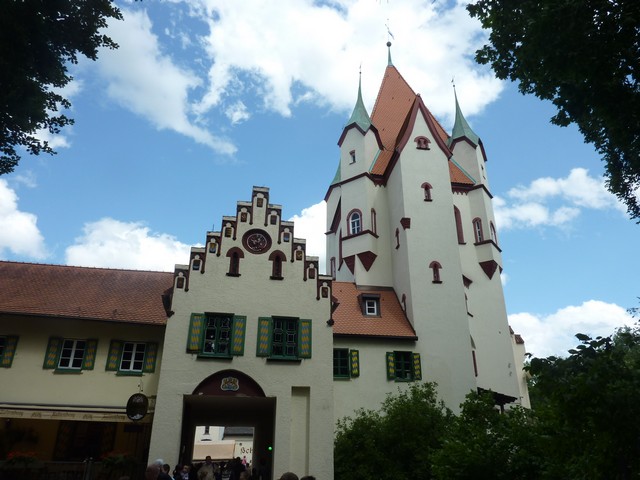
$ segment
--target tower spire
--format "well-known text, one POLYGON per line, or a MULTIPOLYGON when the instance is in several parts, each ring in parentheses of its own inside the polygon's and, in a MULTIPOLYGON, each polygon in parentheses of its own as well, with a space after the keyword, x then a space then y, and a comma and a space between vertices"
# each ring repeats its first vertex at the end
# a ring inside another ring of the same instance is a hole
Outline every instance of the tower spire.
POLYGON ((360 68, 359 77, 358 95, 356 104, 347 125, 355 123, 365 132, 370 128, 371 124, 371 120, 363 102, 361 88, 361 78, 362 76, 360 68))
POLYGON ((479 143, 479 137, 471 128, 465 118, 460 108, 455 87, 455 84, 453 84, 456 112, 455 120, 450 142, 451 143, 457 139, 465 137, 477 146, 479 143))

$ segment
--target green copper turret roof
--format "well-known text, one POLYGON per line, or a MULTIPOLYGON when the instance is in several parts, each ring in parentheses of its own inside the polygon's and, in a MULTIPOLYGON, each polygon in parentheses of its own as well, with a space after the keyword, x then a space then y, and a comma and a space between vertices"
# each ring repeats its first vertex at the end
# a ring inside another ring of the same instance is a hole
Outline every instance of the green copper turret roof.
POLYGON ((459 138, 466 138, 476 145, 480 144, 479 143, 479 137, 471 128, 464 117, 460 108, 455 90, 454 86, 454 92, 456 109, 456 113, 454 126, 452 132, 450 143, 459 138))
POLYGON ((363 102, 361 90, 361 73, 360 75, 358 91, 358 96, 357 101, 351 116, 346 125, 349 125, 355 122, 365 133, 371 126, 371 120, 363 102))

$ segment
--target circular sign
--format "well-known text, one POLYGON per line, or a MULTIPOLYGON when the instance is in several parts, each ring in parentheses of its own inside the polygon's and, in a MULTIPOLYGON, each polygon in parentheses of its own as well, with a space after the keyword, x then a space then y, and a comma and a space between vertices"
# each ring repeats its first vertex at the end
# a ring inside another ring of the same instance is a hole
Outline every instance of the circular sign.
POLYGON ((271 239, 267 233, 261 230, 250 230, 244 235, 243 239, 243 243, 246 249, 253 253, 262 253, 266 251, 270 248, 271 244, 271 239))
POLYGON ((126 413, 128 418, 134 421, 138 421, 144 418, 148 412, 149 402, 148 397, 141 393, 136 393, 131 396, 128 401, 126 407, 126 413))

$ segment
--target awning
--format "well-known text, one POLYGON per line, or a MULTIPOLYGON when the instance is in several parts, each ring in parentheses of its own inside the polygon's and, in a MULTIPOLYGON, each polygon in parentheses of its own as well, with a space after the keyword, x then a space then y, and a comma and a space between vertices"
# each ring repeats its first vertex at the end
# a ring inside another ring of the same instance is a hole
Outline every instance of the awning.
MULTIPOLYGON (((32 420, 60 420, 81 421, 104 422, 134 423, 127 416, 124 408, 76 407, 59 407, 46 405, 20 405, 0 403, 0 418, 10 418, 32 420)), ((153 417, 153 413, 149 413, 143 419, 135 423, 150 423, 153 417)))

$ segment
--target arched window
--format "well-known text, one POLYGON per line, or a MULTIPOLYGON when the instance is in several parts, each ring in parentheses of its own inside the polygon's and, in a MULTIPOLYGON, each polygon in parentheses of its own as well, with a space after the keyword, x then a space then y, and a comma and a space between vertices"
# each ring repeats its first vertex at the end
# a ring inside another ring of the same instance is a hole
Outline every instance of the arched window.
POLYGON ((399 249, 400 245, 399 234, 399 230, 397 227, 395 231, 396 247, 394 248, 399 249))
POLYGON ((423 188, 424 196, 424 201, 428 201, 428 202, 432 201, 432 194, 431 196, 432 186, 428 183, 426 182, 421 185, 422 190, 423 188))
POLYGON ((419 136, 414 139, 416 143, 416 148, 419 149, 428 150, 430 149, 429 145, 430 141, 427 137, 423 136, 419 136))
POLYGON ((280 251, 273 251, 269 257, 269 259, 272 263, 272 272, 271 279, 279 280, 283 279, 283 263, 286 262, 286 258, 284 254, 280 251))
POLYGON ((490 221, 490 229, 491 239, 496 245, 498 244, 496 230, 494 225, 493 222, 490 221))
POLYGON ((359 210, 353 210, 348 217, 348 224, 349 234, 352 235, 360 233, 362 230, 362 216, 359 210))
POLYGON ((442 267, 440 263, 436 261, 432 261, 429 266, 432 270, 432 283, 442 283, 440 275, 440 271, 442 267))
POLYGON ((482 222, 480 218, 475 218, 472 223, 473 223, 473 229, 476 243, 480 243, 484 241, 482 222))
POLYGON ((371 229, 374 234, 378 233, 377 232, 377 221, 375 208, 374 210, 372 207, 371 212, 371 229))
POLYGON ((454 216, 456 225, 457 239, 459 244, 464 244, 464 238, 463 229, 460 212, 458 208, 454 206, 454 216))
POLYGON ((240 276, 239 269, 240 259, 244 257, 244 254, 240 248, 234 247, 227 252, 227 256, 230 260, 229 261, 229 269, 227 275, 230 276, 240 276))

